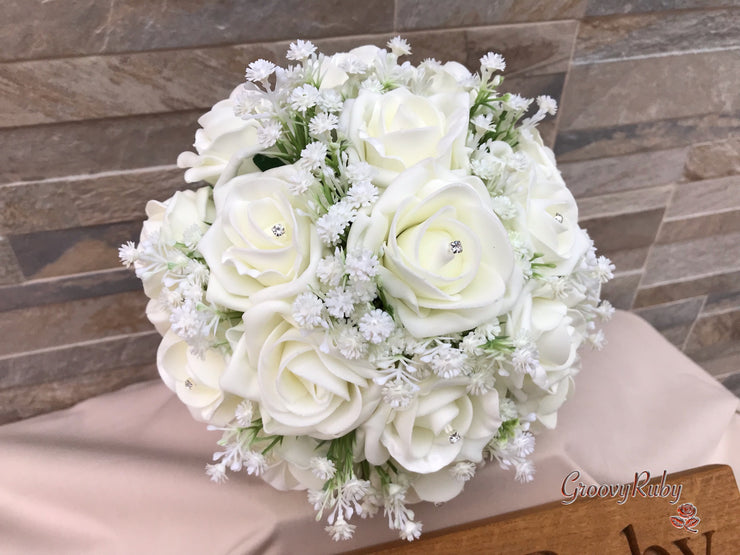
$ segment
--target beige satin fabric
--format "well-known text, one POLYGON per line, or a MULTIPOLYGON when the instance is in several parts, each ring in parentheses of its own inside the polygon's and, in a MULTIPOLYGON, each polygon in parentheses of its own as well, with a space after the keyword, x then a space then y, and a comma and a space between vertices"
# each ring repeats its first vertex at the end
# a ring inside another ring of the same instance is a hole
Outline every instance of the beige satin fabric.
MULTIPOLYGON (((303 492, 277 492, 257 479, 239 474, 223 485, 212 484, 203 472, 220 435, 192 420, 186 410, 160 382, 148 382, 84 402, 71 409, 0 427, 0 553, 210 554, 239 553, 329 553, 396 539, 382 515, 360 522, 353 542, 333 543, 317 522, 303 492)), ((669 344, 640 318, 620 311, 605 328, 608 345, 601 353, 584 350, 582 372, 576 379, 576 393, 561 411, 557 430, 540 434, 535 457, 537 472, 534 483, 522 485, 513 480, 513 474, 491 463, 482 469, 459 497, 439 507, 422 503, 414 508, 428 531, 560 499, 560 489, 566 474, 579 469, 583 482, 611 484, 634 479, 634 473, 646 470, 657 475, 712 463, 729 463, 740 475, 740 421, 737 398, 669 344)))

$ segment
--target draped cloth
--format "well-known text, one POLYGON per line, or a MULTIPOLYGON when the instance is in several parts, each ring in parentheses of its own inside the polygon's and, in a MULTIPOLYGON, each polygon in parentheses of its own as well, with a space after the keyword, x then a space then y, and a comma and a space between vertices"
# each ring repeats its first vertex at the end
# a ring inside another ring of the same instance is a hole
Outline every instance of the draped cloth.
MULTIPOLYGON (((210 554, 251 553, 332 553, 397 539, 380 512, 374 519, 352 519, 358 525, 354 540, 335 544, 326 534, 307 501, 306 492, 280 492, 242 472, 217 486, 203 473, 221 435, 192 420, 184 405, 159 381, 142 383, 85 401, 72 408, 0 427, 0 549, 3 553, 210 554)), ((425 532, 562 499, 561 487, 566 475, 579 469, 581 482, 607 484, 633 481, 635 472, 648 471, 654 476, 712 463, 729 464, 740 476, 740 421, 737 398, 635 315, 619 311, 604 329, 609 344, 600 352, 583 348, 582 366, 572 398, 560 410, 557 429, 539 434, 533 460, 537 469, 533 483, 516 483, 512 472, 490 462, 480 469, 460 496, 440 506, 424 503, 413 506, 425 532)))

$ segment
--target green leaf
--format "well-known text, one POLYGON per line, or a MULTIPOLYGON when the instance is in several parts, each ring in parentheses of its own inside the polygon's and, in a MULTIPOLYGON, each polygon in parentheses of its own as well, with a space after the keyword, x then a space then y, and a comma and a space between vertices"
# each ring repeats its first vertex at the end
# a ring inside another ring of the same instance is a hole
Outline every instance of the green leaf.
POLYGON ((254 164, 263 172, 273 168, 279 167, 285 165, 285 162, 277 158, 273 158, 266 156, 262 154, 256 154, 253 158, 254 164))

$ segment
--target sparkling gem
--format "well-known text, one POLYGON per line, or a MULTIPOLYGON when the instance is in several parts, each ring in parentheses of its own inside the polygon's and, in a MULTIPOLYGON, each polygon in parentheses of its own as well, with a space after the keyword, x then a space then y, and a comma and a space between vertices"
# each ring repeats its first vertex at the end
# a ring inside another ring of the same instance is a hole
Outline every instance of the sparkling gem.
POLYGON ((454 444, 458 442, 462 439, 458 432, 457 431, 453 431, 449 436, 449 443, 454 444))
POLYGON ((559 223, 563 223, 563 218, 562 214, 558 213, 557 212, 554 216, 554 219, 559 223))
POLYGON ((271 229, 272 232, 275 237, 280 237, 284 235, 285 233, 285 228, 283 224, 277 224, 273 225, 271 229))
POLYGON ((463 252, 463 247, 461 241, 457 240, 454 240, 450 242, 449 247, 452 254, 459 254, 463 252))
POLYGON ((189 390, 191 390, 194 386, 193 382, 189 379, 186 379, 184 383, 185 387, 189 390))

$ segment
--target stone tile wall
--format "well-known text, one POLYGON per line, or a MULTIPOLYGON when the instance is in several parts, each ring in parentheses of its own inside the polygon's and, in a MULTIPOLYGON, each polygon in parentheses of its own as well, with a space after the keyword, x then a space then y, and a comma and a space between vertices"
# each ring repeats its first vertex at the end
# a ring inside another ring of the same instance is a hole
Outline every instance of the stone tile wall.
POLYGON ((0 423, 71 405, 78 400, 157 375, 153 363, 158 337, 143 315, 145 300, 137 280, 117 263, 117 245, 137 236, 147 198, 165 199, 184 184, 174 162, 178 153, 191 147, 197 117, 240 82, 245 65, 257 56, 280 61, 291 38, 310 38, 326 53, 370 42, 380 45, 399 32, 413 43, 415 62, 429 56, 462 61, 473 67, 487 50, 503 52, 509 62, 505 87, 532 96, 546 92, 560 101, 559 116, 542 127, 581 206, 581 222, 617 265, 616 277, 605 293, 619 307, 638 311, 686 353, 731 386, 740 382, 740 235, 740 1, 500 0, 367 0, 363 2, 222 0, 218 2, 150 0, 77 0, 73 3, 38 0, 7 0, 0 21, 0 309, 0 423))

